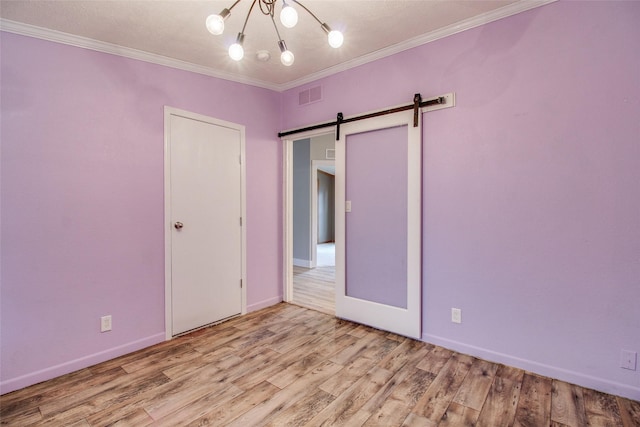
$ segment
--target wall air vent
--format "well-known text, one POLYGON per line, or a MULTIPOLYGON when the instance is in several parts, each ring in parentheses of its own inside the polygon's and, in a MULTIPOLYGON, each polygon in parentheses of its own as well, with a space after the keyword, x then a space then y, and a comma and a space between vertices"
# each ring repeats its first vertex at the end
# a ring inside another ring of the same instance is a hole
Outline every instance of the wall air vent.
POLYGON ((329 159, 334 160, 335 158, 335 149, 326 149, 326 159, 329 159))
POLYGON ((299 105, 301 106, 320 101, 322 100, 322 88, 320 85, 315 87, 309 88, 299 92, 299 105))

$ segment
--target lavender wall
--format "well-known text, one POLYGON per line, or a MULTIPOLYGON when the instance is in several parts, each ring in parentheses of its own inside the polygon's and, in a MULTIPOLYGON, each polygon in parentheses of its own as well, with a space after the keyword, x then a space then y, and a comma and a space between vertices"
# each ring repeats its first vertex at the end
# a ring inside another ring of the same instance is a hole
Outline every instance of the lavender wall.
POLYGON ((247 125, 248 303, 251 310, 279 301, 281 293, 281 154, 275 131, 333 119, 338 110, 348 114, 409 102, 417 90, 426 96, 456 91, 458 107, 424 115, 423 338, 446 346, 640 400, 640 372, 618 369, 620 348, 640 351, 640 262, 640 121, 640 2, 558 2, 469 31, 313 83, 323 85, 323 102, 297 107, 297 89, 280 94, 136 61, 4 33, 1 37, 1 289, 1 389, 2 393, 160 341, 164 337, 163 216, 162 161, 164 104, 247 125), (114 330, 106 335, 98 333, 98 317, 107 313, 114 315, 114 330), (462 325, 448 322, 452 305, 463 309, 462 325))
POLYGON ((640 47, 640 2, 558 2, 465 32, 312 83, 323 87, 323 102, 297 107, 298 88, 284 93, 284 128, 331 120, 339 110, 347 115, 410 102, 415 91, 431 97, 455 90, 458 106, 424 115, 423 248, 423 340, 598 389, 640 400, 640 372, 619 368, 621 348, 640 352, 640 47), (463 324, 450 323, 450 307, 462 308, 463 324))
POLYGON ((167 105, 246 125, 247 190, 247 287, 249 311, 281 301, 281 146, 276 134, 280 127, 280 93, 123 58, 1 32, 1 77, 2 103, 1 126, 1 231, 2 235, 1 296, 1 392, 6 392, 164 340, 163 107, 167 105), (113 331, 103 334, 99 333, 99 317, 106 314, 113 315, 113 331))

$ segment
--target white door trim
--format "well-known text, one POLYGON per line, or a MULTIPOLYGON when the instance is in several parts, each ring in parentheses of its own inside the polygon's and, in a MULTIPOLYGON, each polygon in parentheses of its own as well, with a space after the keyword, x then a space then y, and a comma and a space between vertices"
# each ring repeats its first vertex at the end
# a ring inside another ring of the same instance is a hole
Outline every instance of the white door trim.
POLYGON ((241 299, 241 314, 246 314, 246 291, 247 287, 246 272, 246 193, 245 126, 217 119, 203 115, 171 107, 165 105, 164 110, 164 227, 165 265, 165 339, 169 340, 173 338, 172 327, 172 303, 171 299, 172 255, 171 247, 172 243, 171 204, 171 180, 170 119, 172 115, 238 130, 240 136, 241 187, 241 212, 243 224, 241 230, 242 247, 241 256, 241 278, 242 282, 241 299))
MULTIPOLYGON (((283 302, 291 302, 293 298, 293 142, 298 140, 331 134, 335 136, 335 129, 318 130, 298 133, 294 136, 282 137, 283 149, 283 252, 283 302)), ((317 231, 316 233, 316 243, 317 241, 317 231)))

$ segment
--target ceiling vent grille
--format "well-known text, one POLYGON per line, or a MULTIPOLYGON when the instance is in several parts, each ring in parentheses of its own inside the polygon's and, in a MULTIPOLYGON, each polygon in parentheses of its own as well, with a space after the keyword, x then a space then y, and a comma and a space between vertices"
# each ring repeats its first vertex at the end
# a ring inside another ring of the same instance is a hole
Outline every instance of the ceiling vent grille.
POLYGON ((320 101, 322 100, 322 86, 316 86, 299 92, 299 105, 301 106, 320 101))

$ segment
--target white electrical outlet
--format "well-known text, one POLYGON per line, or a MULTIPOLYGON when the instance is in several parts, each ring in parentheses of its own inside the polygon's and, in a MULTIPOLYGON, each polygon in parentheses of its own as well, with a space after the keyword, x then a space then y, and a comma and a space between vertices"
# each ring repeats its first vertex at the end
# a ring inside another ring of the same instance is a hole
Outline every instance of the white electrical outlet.
POLYGON ((625 350, 621 350, 621 354, 620 367, 626 369, 632 370, 636 370, 637 353, 633 351, 625 350))
POLYGON ((461 314, 461 309, 457 308, 452 308, 451 311, 451 321, 454 323, 458 323, 459 325, 462 321, 461 314))
POLYGON ((112 327, 112 318, 111 314, 106 316, 102 316, 101 319, 101 332, 104 332, 111 331, 112 327))

